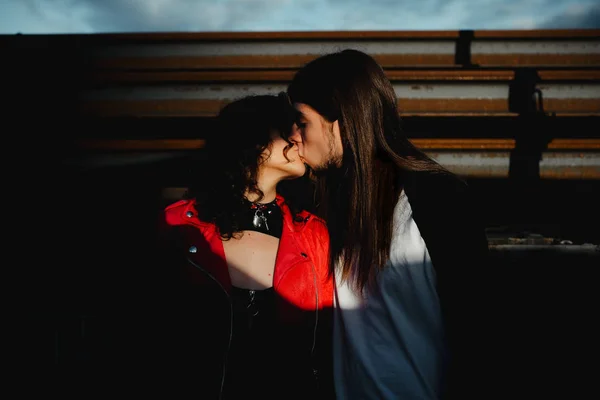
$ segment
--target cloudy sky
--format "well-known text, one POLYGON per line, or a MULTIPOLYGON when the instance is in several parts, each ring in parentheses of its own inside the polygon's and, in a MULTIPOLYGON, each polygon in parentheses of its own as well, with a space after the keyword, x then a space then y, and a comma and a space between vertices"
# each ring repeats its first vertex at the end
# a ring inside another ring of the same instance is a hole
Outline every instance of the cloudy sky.
POLYGON ((600 28, 600 0, 0 0, 0 34, 26 33, 67 33, 201 31, 319 31, 342 30, 415 30, 500 29, 545 29, 600 28))

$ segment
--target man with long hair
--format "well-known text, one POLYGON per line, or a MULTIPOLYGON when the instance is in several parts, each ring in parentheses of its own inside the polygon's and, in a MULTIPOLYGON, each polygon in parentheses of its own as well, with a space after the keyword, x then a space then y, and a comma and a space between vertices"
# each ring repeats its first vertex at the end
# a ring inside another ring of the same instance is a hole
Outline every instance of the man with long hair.
POLYGON ((297 126, 290 139, 298 143, 300 156, 316 175, 318 212, 326 221, 330 234, 330 272, 335 278, 334 368, 335 388, 339 399, 422 399, 486 397, 477 387, 481 382, 476 373, 481 367, 478 356, 485 350, 478 346, 483 337, 480 290, 485 289, 481 272, 485 269, 488 248, 484 228, 473 214, 472 200, 465 182, 445 169, 414 146, 402 132, 395 90, 383 70, 371 56, 357 50, 346 50, 318 57, 298 71, 288 88, 288 95, 298 114, 297 126))

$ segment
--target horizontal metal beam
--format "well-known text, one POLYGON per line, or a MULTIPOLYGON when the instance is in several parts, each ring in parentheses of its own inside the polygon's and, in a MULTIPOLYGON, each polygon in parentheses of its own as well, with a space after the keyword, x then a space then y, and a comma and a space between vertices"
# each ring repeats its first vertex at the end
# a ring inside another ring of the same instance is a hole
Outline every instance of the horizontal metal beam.
MULTIPOLYGON (((414 144, 423 150, 431 157, 450 170, 461 176, 479 178, 508 178, 510 174, 512 152, 515 148, 515 141, 511 139, 482 140, 470 139, 410 139, 414 144)), ((114 140, 89 139, 76 141, 78 150, 93 150, 92 156, 79 153, 79 158, 83 163, 96 166, 143 163, 175 157, 173 151, 192 150, 202 149, 205 143, 203 139, 176 140, 172 139, 154 140, 114 140)), ((527 167, 539 169, 539 177, 543 179, 600 179, 600 139, 554 139, 536 156, 541 158, 527 167)))
MULTIPOLYGON (((54 36, 79 38, 86 37, 100 41, 129 41, 142 42, 153 41, 175 42, 198 41, 263 40, 290 40, 309 39, 314 40, 337 39, 376 39, 380 40, 404 38, 413 39, 458 38, 462 31, 458 30, 429 30, 423 31, 413 30, 341 31, 291 31, 267 32, 171 32, 113 33, 101 33, 90 35, 68 34, 54 36)), ((600 30, 596 29, 534 29, 530 30, 473 30, 473 36, 477 38, 498 40, 499 39, 546 39, 563 40, 585 38, 600 38, 600 30)), ((32 37, 41 35, 20 35, 32 37)))
POLYGON ((373 55, 383 66, 399 97, 399 112, 406 116, 514 116, 524 111, 514 105, 529 103, 535 89, 542 96, 538 111, 560 115, 600 115, 600 30, 563 30, 559 31, 505 31, 357 32, 211 33, 55 35, 33 35, 1 36, 0 41, 7 46, 6 56, 18 71, 35 65, 36 80, 47 70, 49 82, 62 70, 69 80, 67 87, 77 94, 76 109, 63 109, 68 112, 80 112, 89 116, 214 116, 229 101, 249 94, 274 93, 285 90, 297 69, 321 54, 345 48, 356 48, 373 55), (523 74, 523 67, 533 65, 536 69, 523 74))
MULTIPOLYGON (((170 56, 159 48, 143 49, 150 55, 137 57, 130 55, 119 57, 95 57, 92 63, 93 67, 99 69, 126 70, 192 70, 215 69, 247 69, 251 68, 270 69, 284 69, 299 68, 316 58, 319 54, 266 55, 262 54, 250 55, 216 55, 196 56, 192 55, 170 56)), ((471 64, 481 66, 491 67, 538 66, 564 66, 575 67, 579 66, 588 67, 600 65, 600 54, 594 53, 553 53, 521 53, 505 54, 483 53, 471 53, 471 64)), ((456 65, 455 56, 452 46, 443 52, 432 52, 422 46, 421 52, 410 53, 384 54, 377 53, 366 46, 353 46, 349 45, 342 48, 350 48, 359 49, 369 53, 383 67, 387 69, 395 68, 434 67, 451 67, 456 65)), ((123 53, 129 53, 124 49, 123 53)))
MULTIPOLYGON (((446 168, 458 175, 470 178, 510 178, 511 156, 511 151, 463 150, 452 150, 438 151, 426 150, 427 154, 446 168)), ((527 167, 538 171, 534 175, 542 179, 556 179, 595 180, 600 179, 600 152, 563 152, 543 151, 541 155, 541 160, 533 163, 527 167)), ((97 152, 88 154, 78 153, 66 161, 67 164, 83 165, 97 168, 114 166, 141 165, 166 160, 178 158, 178 152, 169 151, 141 152, 97 152)), ((534 171, 522 171, 532 175, 534 171)))
MULTIPOLYGON (((62 35, 0 35, 0 41, 9 49, 21 49, 46 53, 52 49, 83 57, 89 66, 102 69, 185 70, 257 68, 298 68, 319 55, 347 48, 362 50, 374 56, 384 68, 460 66, 468 65, 487 66, 600 66, 600 30, 550 30, 522 31, 404 31, 360 32, 277 32, 220 33, 165 33, 62 35)), ((57 63, 56 59, 45 59, 42 63, 57 63)))
MULTIPOLYGON (((145 71, 98 71, 90 73, 85 79, 91 85, 128 84, 202 83, 267 82, 281 82, 286 83, 292 80, 296 72, 295 70, 240 71, 235 70, 226 70, 222 71, 165 72, 145 71)), ((454 70, 450 69, 440 70, 424 70, 385 70, 386 76, 393 82, 481 82, 494 81, 509 82, 515 79, 515 72, 511 70, 469 69, 454 70)), ((600 70, 541 70, 537 73, 541 82, 589 82, 600 81, 600 70)))
MULTIPOLYGON (((90 99, 77 103, 78 111, 84 115, 108 117, 125 116, 152 117, 167 117, 171 116, 192 117, 206 117, 215 116, 230 100, 226 99, 204 99, 200 98, 176 99, 118 100, 90 99)), ((399 98, 398 112, 403 116, 482 116, 486 115, 495 116, 515 116, 519 114, 510 110, 508 99, 500 98, 399 98)), ((591 116, 600 115, 600 99, 589 98, 571 99, 551 99, 544 99, 544 110, 549 113, 553 113, 559 116, 591 116)), ((273 86, 269 92, 248 90, 247 94, 276 93, 286 88, 273 86)), ((245 93, 241 91, 229 98, 232 100, 241 96, 245 93)))
MULTIPOLYGON (((449 170, 461 176, 477 178, 510 178, 511 152, 507 151, 488 152, 472 151, 427 151, 427 154, 449 170)), ((540 162, 535 162, 527 167, 538 169, 537 175, 543 179, 600 179, 600 154, 584 152, 542 152, 540 162)), ((534 171, 525 171, 531 173, 534 171)))
MULTIPOLYGON (((206 140, 200 139, 83 139, 76 141, 77 148, 85 150, 143 151, 188 150, 194 150, 203 148, 206 140)), ((465 150, 511 150, 515 148, 515 139, 410 139, 413 144, 419 148, 430 150, 454 150, 458 149, 465 150)), ((600 139, 552 139, 545 148, 551 150, 573 150, 600 151, 600 139)))
POLYGON ((363 51, 372 55, 384 68, 450 66, 470 64, 481 66, 541 66, 545 65, 586 66, 600 65, 600 30, 589 31, 488 32, 467 32, 449 31, 427 32, 368 32, 359 33, 343 32, 298 34, 292 33, 246 35, 211 35, 155 36, 112 36, 110 40, 97 39, 89 52, 93 64, 96 68, 162 70, 219 68, 224 69, 249 68, 298 68, 320 55, 349 48, 363 51))
POLYGON ((154 42, 190 42, 279 40, 286 41, 309 40, 363 40, 367 39, 384 40, 402 39, 421 40, 444 39, 458 39, 463 32, 472 32, 473 38, 489 40, 508 40, 523 39, 538 40, 545 39, 566 41, 586 38, 599 39, 600 35, 600 29, 534 29, 530 30, 477 30, 471 31, 449 30, 387 30, 365 31, 354 30, 342 31, 283 31, 213 32, 156 32, 122 33, 66 34, 20 34, 14 35, 0 34, 0 40, 16 38, 21 41, 44 40, 49 39, 81 43, 96 43, 127 42, 143 43, 154 42))
MULTIPOLYGON (((176 82, 189 83, 212 82, 291 82, 297 70, 240 71, 236 70, 224 70, 222 71, 204 71, 182 72, 162 71, 164 72, 146 71, 98 71, 91 73, 87 78, 88 83, 101 85, 116 84, 172 83, 176 82)), ((416 81, 511 81, 514 77, 514 72, 503 70, 385 70, 386 75, 392 82, 416 81)), ((600 80, 600 71, 588 70, 568 71, 541 71, 541 78, 546 80, 577 81, 600 80)))
POLYGON ((489 249, 495 252, 526 252, 534 254, 538 252, 564 254, 573 254, 590 255, 595 256, 600 259, 600 246, 592 243, 580 245, 570 244, 531 245, 525 244, 501 245, 489 244, 489 249))
MULTIPOLYGON (((125 115, 138 116, 213 116, 229 101, 251 94, 275 94, 286 89, 289 82, 293 77, 294 71, 212 71, 178 72, 105 72, 91 72, 86 78, 87 84, 81 95, 80 111, 87 115, 108 116, 125 115)), ((405 115, 447 114, 452 115, 513 115, 519 111, 510 108, 511 87, 523 83, 514 71, 494 70, 387 70, 386 74, 394 84, 394 88, 399 99, 399 112, 405 115)), ((540 111, 565 115, 600 115, 600 70, 545 70, 538 73, 539 82, 531 82, 541 95, 540 111)))

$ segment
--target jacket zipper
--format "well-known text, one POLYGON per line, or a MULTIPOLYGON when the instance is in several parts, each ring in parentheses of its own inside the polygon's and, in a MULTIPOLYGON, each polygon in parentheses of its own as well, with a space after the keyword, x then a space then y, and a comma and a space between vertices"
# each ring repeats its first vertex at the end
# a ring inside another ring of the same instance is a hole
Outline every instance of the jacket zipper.
MULTIPOLYGON (((315 363, 315 352, 317 332, 318 327, 319 307, 319 290, 318 286, 316 269, 314 263, 311 258, 310 261, 313 273, 313 279, 315 291, 315 323, 313 333, 313 342, 311 350, 311 367, 317 390, 319 386, 319 371, 315 363)), ((306 259, 308 259, 307 254, 303 252, 299 253, 306 259)), ((294 239, 294 243, 297 249, 300 250, 298 243, 294 239)))
MULTIPOLYGON (((310 262, 313 274, 313 278, 315 293, 315 322, 313 332, 313 341, 312 345, 310 358, 311 362, 311 367, 313 376, 318 390, 319 371, 315 364, 315 352, 317 332, 318 325, 319 311, 319 291, 318 286, 316 269, 311 258, 310 262)), ((309 259, 305 252, 301 252, 302 258, 309 259)))
MULTIPOLYGON (((315 289, 315 322, 313 332, 313 340, 311 350, 310 358, 311 364, 311 368, 313 376, 318 386, 318 377, 319 371, 315 366, 314 357, 316 344, 316 340, 319 314, 319 292, 318 288, 317 279, 316 269, 311 259, 310 262, 313 274, 313 281, 315 289)), ((308 256, 303 252, 299 252, 304 259, 308 259, 308 256)), ((301 263, 299 261, 294 267, 301 263)), ((281 285, 281 280, 277 286, 281 285)), ((296 246, 298 248, 297 243, 296 246)))
POLYGON ((221 283, 209 273, 200 266, 188 258, 188 262, 190 262, 193 266, 201 271, 211 278, 215 282, 216 282, 223 291, 227 297, 229 303, 230 311, 230 323, 229 327, 230 332, 229 335, 228 344, 224 356, 222 376, 219 394, 219 399, 221 399, 223 394, 224 383, 225 379, 228 359, 232 338, 233 320, 233 308, 231 298, 221 283))

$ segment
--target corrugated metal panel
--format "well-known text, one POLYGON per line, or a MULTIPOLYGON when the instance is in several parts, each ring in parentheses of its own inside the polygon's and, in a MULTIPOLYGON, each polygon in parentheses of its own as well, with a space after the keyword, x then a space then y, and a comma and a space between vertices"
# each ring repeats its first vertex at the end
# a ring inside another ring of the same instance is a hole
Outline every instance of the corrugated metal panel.
POLYGON ((600 65, 599 30, 550 30, 546 31, 474 31, 388 32, 302 32, 222 34, 208 33, 190 33, 115 35, 98 36, 99 47, 92 52, 96 65, 106 68, 125 69, 135 68, 150 69, 258 68, 297 68, 318 55, 344 48, 355 48, 372 54, 385 68, 411 67, 449 67, 458 65, 501 66, 528 65, 533 66, 600 65))
MULTIPOLYGON (((227 102, 251 93, 264 94, 274 94, 285 90, 294 73, 288 71, 222 72, 143 73, 100 73, 89 79, 95 84, 82 95, 82 111, 92 115, 109 116, 122 115, 145 116, 213 116, 227 102)), ((441 114, 446 115, 517 115, 509 106, 510 85, 514 83, 514 72, 492 70, 488 71, 387 71, 399 99, 399 112, 403 115, 441 114)), ((600 71, 574 70, 542 73, 538 85, 545 112, 574 115, 600 115, 600 71)))
MULTIPOLYGON (((513 118, 525 121, 520 129, 532 130, 531 135, 540 136, 535 167, 541 178, 582 179, 600 179, 600 152, 597 141, 600 137, 597 120, 600 115, 600 30, 548 30, 540 31, 319 32, 233 33, 172 33, 0 36, 0 43, 12 49, 40 55, 26 58, 26 63, 37 62, 50 70, 72 70, 76 100, 66 105, 65 111, 87 117, 111 119, 115 117, 191 118, 211 118, 229 101, 249 94, 274 93, 285 90, 297 68, 321 54, 345 48, 356 48, 373 55, 381 64, 393 84, 399 100, 398 109, 402 117, 447 118, 513 118), (572 117, 576 125, 586 115, 595 126, 572 125, 566 137, 543 139, 529 116, 545 116, 556 119, 572 117)), ((523 139, 520 132, 508 132, 504 138, 490 137, 486 128, 477 132, 475 137, 457 137, 456 132, 446 135, 441 125, 431 138, 420 137, 414 142, 453 171, 472 177, 507 177, 513 157, 523 139)), ((145 137, 78 141, 79 149, 108 152, 166 152, 202 147, 202 131, 196 141, 186 141, 176 132, 169 132, 169 137, 154 142, 145 137)))

